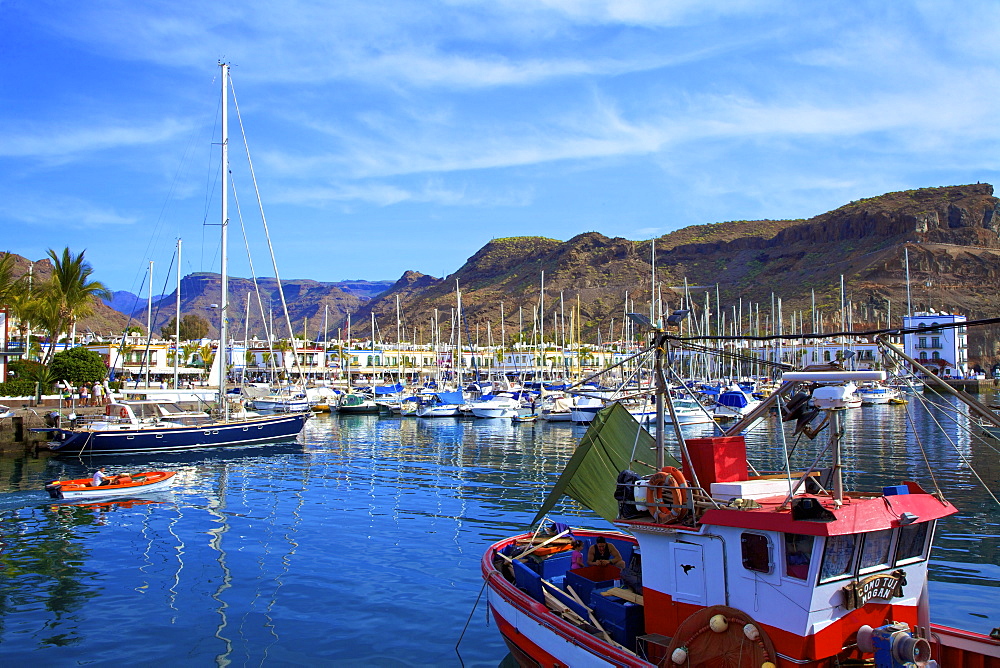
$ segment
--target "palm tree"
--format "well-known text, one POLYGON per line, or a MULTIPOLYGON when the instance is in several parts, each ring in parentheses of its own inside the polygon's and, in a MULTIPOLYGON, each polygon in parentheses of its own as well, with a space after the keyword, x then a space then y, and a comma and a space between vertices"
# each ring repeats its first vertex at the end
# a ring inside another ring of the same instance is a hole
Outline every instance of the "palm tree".
POLYGON ((211 344, 206 344, 199 347, 198 352, 206 370, 210 368, 214 361, 215 353, 211 344))
POLYGON ((192 356, 198 351, 199 347, 198 343, 188 342, 181 345, 181 355, 182 353, 181 362, 185 365, 190 364, 192 356))
POLYGON ((52 343, 46 353, 44 362, 48 364, 55 350, 54 344, 61 333, 71 326, 75 327, 77 319, 89 315, 93 312, 93 298, 98 297, 110 299, 112 294, 101 282, 90 280, 93 270, 89 263, 84 260, 84 250, 74 256, 68 248, 64 248, 60 257, 53 249, 47 249, 47 254, 53 264, 53 272, 50 280, 42 289, 42 295, 56 307, 57 318, 50 325, 49 335, 52 343))
POLYGON ((23 276, 19 277, 14 277, 15 267, 15 257, 9 253, 3 253, 0 257, 0 305, 8 305, 13 298, 24 291, 22 290, 25 280, 23 276))
POLYGON ((26 290, 21 290, 7 296, 6 302, 19 334, 22 346, 25 350, 25 355, 28 355, 27 347, 25 343, 29 329, 38 323, 41 301, 26 290))

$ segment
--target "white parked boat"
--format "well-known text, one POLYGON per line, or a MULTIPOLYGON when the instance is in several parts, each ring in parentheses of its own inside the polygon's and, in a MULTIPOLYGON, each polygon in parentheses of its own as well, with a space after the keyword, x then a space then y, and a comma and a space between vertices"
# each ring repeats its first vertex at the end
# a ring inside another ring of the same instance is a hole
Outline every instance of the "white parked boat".
POLYGON ((422 399, 417 408, 415 414, 418 417, 458 417, 461 413, 461 409, 463 405, 463 397, 462 392, 439 392, 431 395, 429 399, 422 399))
POLYGON ((571 397, 555 397, 557 398, 543 400, 542 406, 539 414, 539 418, 545 421, 552 422, 569 422, 571 419, 571 412, 573 401, 571 397))
POLYGON ((587 396, 579 396, 573 404, 570 413, 570 420, 576 424, 588 424, 592 422, 597 413, 606 406, 605 400, 599 397, 587 396))
POLYGON ((889 386, 872 384, 870 385, 862 385, 857 391, 863 405, 878 405, 891 403, 893 399, 898 399, 900 394, 897 389, 889 386))
POLYGON ((714 417, 718 419, 738 419, 744 417, 762 403, 753 397, 749 392, 734 384, 720 393, 716 404, 713 408, 714 417))
POLYGON ((480 398, 480 400, 470 404, 470 409, 473 415, 478 418, 512 418, 518 415, 521 404, 520 400, 508 394, 503 395, 488 395, 480 398))
MULTIPOLYGON (((706 408, 701 405, 696 399, 688 397, 682 398, 674 398, 672 401, 674 408, 674 412, 677 418, 677 422, 682 425, 711 423, 713 421, 712 417, 706 408)), ((665 412, 665 419, 667 424, 673 424, 669 412, 665 412)))
POLYGON ((283 388, 275 393, 252 399, 250 403, 254 410, 276 413, 283 413, 302 412, 310 410, 310 403, 305 392, 298 388, 283 388))

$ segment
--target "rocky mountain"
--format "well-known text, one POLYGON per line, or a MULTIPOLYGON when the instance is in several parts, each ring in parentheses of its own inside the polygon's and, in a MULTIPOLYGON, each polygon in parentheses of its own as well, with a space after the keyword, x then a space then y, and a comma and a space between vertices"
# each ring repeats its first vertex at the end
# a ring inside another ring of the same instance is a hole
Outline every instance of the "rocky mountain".
MULTIPOLYGON (((544 272, 544 322, 548 336, 558 327, 579 333, 585 342, 619 335, 624 311, 649 311, 654 256, 660 296, 666 309, 678 308, 685 283, 691 288, 695 317, 702 316, 707 297, 714 310, 716 292, 731 328, 733 306, 755 304, 763 325, 770 315, 772 295, 781 299, 786 324, 794 311, 808 315, 814 293, 825 331, 839 328, 841 275, 851 304, 855 329, 884 326, 890 313, 895 326, 906 307, 906 257, 908 253, 913 308, 956 311, 974 318, 994 316, 1000 308, 1000 206, 989 183, 902 191, 851 202, 835 210, 798 220, 734 221, 686 227, 652 240, 636 241, 587 232, 564 241, 536 236, 493 239, 450 275, 442 279, 407 270, 395 283, 356 281, 329 283, 307 280, 283 281, 294 333, 321 339, 324 316, 331 339, 345 330, 349 313, 352 338, 369 338, 373 314, 380 339, 395 341, 397 305, 404 339, 430 342, 436 315, 440 336, 449 339, 457 289, 461 290, 464 317, 463 338, 499 341, 502 321, 508 338, 522 327, 531 335, 544 272)), ((195 273, 182 279, 182 313, 200 314, 215 326, 221 281, 217 274, 195 273)), ((250 298, 249 333, 263 338, 265 320, 272 321, 278 338, 288 336, 275 279, 259 279, 261 298, 250 298)), ((231 278, 231 328, 240 338, 246 326, 248 296, 257 294, 250 280, 231 278)), ((970 331, 970 356, 992 364, 1000 347, 1000 332, 970 331)), ((120 331, 125 317, 108 320, 110 310, 102 305, 100 314, 80 324, 85 328, 120 331)), ((167 295, 155 305, 154 330, 158 331, 174 313, 174 295, 167 295)), ((142 303, 132 321, 143 327, 147 317, 142 303)), ((47 262, 35 263, 36 278, 44 275, 47 262)))
MULTIPOLYGON (((896 326, 906 307, 906 251, 909 255, 913 309, 954 310, 972 318, 992 316, 1000 309, 1000 203, 988 183, 897 192, 857 201, 806 220, 735 221, 684 228, 650 241, 634 241, 587 232, 564 242, 540 237, 496 238, 469 259, 457 272, 443 279, 403 277, 392 288, 354 313, 354 336, 367 336, 371 312, 388 340, 393 340, 397 295, 411 337, 429 341, 430 323, 436 308, 446 337, 451 310, 456 304, 456 286, 462 290, 463 311, 470 337, 478 332, 484 341, 487 321, 495 341, 499 338, 501 303, 507 332, 516 331, 522 321, 530 331, 544 270, 546 331, 554 332, 553 317, 582 334, 583 340, 595 340, 598 330, 607 338, 612 317, 619 321, 626 310, 648 311, 651 295, 652 259, 655 253, 659 291, 667 309, 679 307, 682 285, 707 286, 694 291, 696 316, 704 305, 706 291, 714 308, 716 287, 725 313, 737 304, 756 303, 763 314, 770 311, 771 294, 781 297, 786 320, 793 311, 808 312, 814 292, 827 332, 840 322, 840 278, 843 274, 856 328, 884 326, 890 314, 896 326)), ((970 336, 970 355, 988 358, 997 350, 997 335, 981 331, 970 336)))
MULTIPOLYGON (((99 334, 109 334, 122 332, 128 319, 125 315, 109 306, 99 299, 94 299, 92 315, 78 322, 77 331, 80 335, 90 331, 99 334)), ((15 254, 11 254, 14 258, 14 275, 29 277, 29 286, 34 290, 45 283, 51 276, 53 268, 49 258, 33 261, 15 254)))
MULTIPOLYGON (((115 310, 126 314, 134 310, 138 310, 138 306, 147 304, 147 298, 139 296, 129 291, 112 291, 112 300, 102 300, 105 305, 115 310)), ((158 295, 153 297, 154 302, 162 299, 165 295, 158 295)))
MULTIPOLYGON (((391 286, 391 281, 346 281, 332 283, 303 279, 281 281, 291 325, 297 337, 306 334, 312 338, 322 338, 322 325, 326 319, 331 337, 336 336, 336 329, 346 320, 347 314, 357 311, 365 303, 391 286)), ((251 337, 266 338, 266 329, 272 326, 277 338, 287 338, 289 333, 277 280, 271 277, 258 278, 255 289, 253 279, 230 277, 228 283, 230 298, 230 326, 233 337, 242 338, 245 330, 251 337)), ((219 274, 203 272, 191 274, 181 279, 181 314, 197 314, 210 322, 210 336, 218 336, 218 309, 221 298, 221 278, 219 274)), ((176 291, 153 303, 153 330, 158 334, 176 313, 176 291)), ((132 313, 132 318, 144 327, 148 317, 146 304, 132 313)))

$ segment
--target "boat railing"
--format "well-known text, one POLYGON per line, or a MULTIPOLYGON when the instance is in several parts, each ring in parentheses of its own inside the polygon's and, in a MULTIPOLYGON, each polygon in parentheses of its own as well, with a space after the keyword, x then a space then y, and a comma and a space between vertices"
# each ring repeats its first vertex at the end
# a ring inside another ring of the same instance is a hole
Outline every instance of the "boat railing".
POLYGON ((98 415, 85 415, 76 417, 73 423, 76 427, 88 427, 99 423, 108 424, 132 424, 131 418, 123 418, 119 416, 111 416, 100 414, 98 415))
POLYGON ((669 514, 676 518, 675 522, 682 524, 696 524, 701 515, 707 510, 722 507, 720 503, 709 494, 704 488, 688 483, 681 485, 654 485, 647 482, 646 490, 660 490, 661 503, 647 497, 646 502, 637 501, 638 505, 643 505, 649 508, 660 506, 669 508, 669 514), (682 498, 679 504, 674 501, 674 492, 678 492, 682 498))

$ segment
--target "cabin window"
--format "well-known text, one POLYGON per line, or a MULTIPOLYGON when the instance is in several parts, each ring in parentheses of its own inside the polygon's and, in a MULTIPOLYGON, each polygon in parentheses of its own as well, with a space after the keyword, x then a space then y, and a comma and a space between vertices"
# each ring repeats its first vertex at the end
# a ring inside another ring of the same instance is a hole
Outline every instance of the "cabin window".
POLYGON ((853 557, 857 538, 854 534, 829 536, 826 540, 820 574, 820 582, 833 580, 847 576, 852 573, 853 557))
POLYGON ((899 531, 898 545, 896 555, 896 564, 919 560, 924 558, 931 521, 902 526, 899 531))
POLYGON ((806 580, 808 576, 813 548, 814 536, 808 535, 785 533, 784 538, 785 568, 786 576, 802 580, 806 580))
POLYGON ((742 533, 741 538, 742 564, 748 570, 763 573, 771 573, 770 547, 770 542, 767 536, 761 534, 751 533, 742 533))
POLYGON ((825 363, 826 362, 830 362, 831 360, 831 354, 829 350, 825 350, 823 355, 825 363))
POLYGON ((859 565, 859 574, 889 566, 893 529, 887 529, 864 534, 864 538, 859 565))

